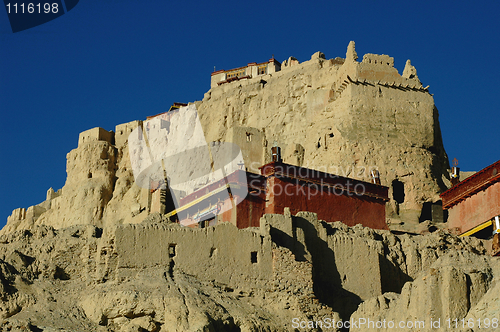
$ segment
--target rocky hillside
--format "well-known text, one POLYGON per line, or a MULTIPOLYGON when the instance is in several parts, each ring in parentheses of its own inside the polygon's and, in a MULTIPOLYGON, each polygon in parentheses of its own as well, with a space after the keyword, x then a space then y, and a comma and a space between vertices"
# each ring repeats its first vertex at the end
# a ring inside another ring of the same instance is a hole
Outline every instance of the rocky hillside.
MULTIPOLYGON (((498 282, 500 267, 497 261, 486 255, 484 243, 472 238, 457 238, 440 231, 425 236, 395 235, 388 231, 376 231, 358 226, 350 228, 340 223, 319 222, 311 212, 297 215, 267 215, 262 218, 260 229, 239 230, 227 223, 206 229, 189 229, 170 224, 159 215, 151 215, 141 224, 102 229, 89 225, 80 225, 56 230, 50 226, 36 225, 30 230, 19 230, 0 236, 1 293, 0 314, 4 331, 290 331, 303 322, 316 321, 324 323, 323 329, 304 328, 299 330, 336 331, 327 327, 331 320, 415 321, 422 320, 428 325, 419 331, 428 331, 430 319, 443 321, 448 317, 481 319, 498 317, 498 282), (258 262, 253 263, 247 249, 257 252, 258 262), (168 244, 176 241, 175 253, 168 244)), ((364 326, 352 331, 366 331, 364 326)))
POLYGON ((270 147, 275 143, 282 147, 284 162, 369 181, 371 168, 380 171, 382 184, 390 187, 387 220, 393 231, 377 231, 359 226, 350 228, 339 222, 329 223, 317 219, 315 213, 303 212, 293 216, 286 209, 284 215, 263 215, 258 228, 238 229, 229 222, 201 229, 183 228, 152 210, 152 192, 135 184, 130 158, 128 136, 141 123, 137 121, 119 125, 112 131, 94 128, 80 134, 78 147, 67 154, 67 179, 64 187, 56 191, 50 188, 45 201, 35 206, 15 209, 0 233, 0 330, 5 331, 192 331, 341 331, 331 325, 333 320, 353 322, 350 331, 370 330, 360 322, 425 322, 414 331, 431 331, 431 320, 446 328, 446 319, 473 320, 472 332, 488 317, 491 328, 500 308, 497 298, 500 266, 486 251, 492 245, 473 238, 458 238, 443 231, 443 223, 431 228, 424 211, 425 203, 439 207, 439 193, 447 187, 448 161, 442 144, 437 111, 428 88, 423 86, 409 60, 401 76, 388 55, 366 54, 360 62, 351 42, 345 58, 326 59, 319 51, 303 64, 291 58, 281 64, 281 71, 213 86, 200 101, 194 102, 207 140, 232 142, 240 145, 247 170, 253 172, 270 160, 270 147), (394 232, 396 226, 409 232, 394 232), (427 235, 414 235, 421 230, 427 235))

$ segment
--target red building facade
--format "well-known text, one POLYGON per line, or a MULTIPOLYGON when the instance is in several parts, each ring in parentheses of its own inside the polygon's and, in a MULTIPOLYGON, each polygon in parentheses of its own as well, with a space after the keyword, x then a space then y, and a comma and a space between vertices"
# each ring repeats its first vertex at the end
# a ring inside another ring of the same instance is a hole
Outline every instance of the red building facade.
POLYGON ((443 203, 443 209, 448 210, 448 227, 454 232, 463 235, 471 235, 488 228, 490 233, 497 229, 493 221, 496 216, 500 215, 500 160, 455 185, 440 195, 443 203))
POLYGON ((260 217, 267 213, 283 213, 285 207, 290 208, 290 213, 295 214, 300 211, 310 211, 318 214, 318 218, 328 222, 341 221, 350 226, 358 224, 377 229, 388 229, 385 219, 385 205, 388 200, 388 188, 384 186, 278 162, 273 162, 260 167, 261 174, 254 174, 243 171, 237 171, 218 181, 201 188, 180 200, 179 208, 169 214, 176 213, 179 221, 182 225, 192 227, 203 227, 220 222, 231 222, 239 228, 256 227, 260 226, 260 217))
POLYGON ((265 213, 283 213, 285 207, 289 207, 292 214, 302 211, 310 211, 318 214, 318 218, 328 222, 341 221, 350 226, 358 224, 377 229, 388 229, 385 219, 385 204, 388 200, 388 187, 309 169, 286 164, 279 162, 273 162, 261 167, 261 174, 266 177, 266 204, 265 213))

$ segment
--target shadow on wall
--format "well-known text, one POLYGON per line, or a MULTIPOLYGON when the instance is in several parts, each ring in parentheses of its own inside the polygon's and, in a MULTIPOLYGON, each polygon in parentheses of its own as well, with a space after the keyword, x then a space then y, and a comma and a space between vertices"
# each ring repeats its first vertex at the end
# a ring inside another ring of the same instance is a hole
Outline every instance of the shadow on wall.
POLYGON ((307 219, 300 217, 292 217, 293 236, 289 235, 285 232, 276 228, 271 228, 271 237, 273 242, 292 251, 295 257, 296 261, 307 261, 311 262, 313 267, 312 272, 314 293, 320 302, 329 306, 335 311, 340 313, 342 317, 349 317, 357 308, 362 301, 359 296, 342 288, 341 278, 339 273, 336 268, 333 250, 330 249, 325 241, 319 238, 316 228, 307 219))
POLYGON ((421 213, 419 218, 419 222, 430 221, 437 223, 446 223, 448 218, 448 210, 443 210, 442 205, 442 201, 440 200, 434 203, 430 202, 424 202, 422 208, 421 213))
MULTIPOLYGON (((366 239, 353 236, 346 236, 344 231, 336 235, 337 229, 331 224, 321 221, 311 221, 309 217, 291 216, 292 222, 291 229, 281 225, 272 225, 278 227, 271 227, 271 237, 273 242, 292 251, 297 261, 310 261, 313 267, 312 273, 314 293, 320 302, 330 306, 335 311, 339 312, 343 319, 347 320, 363 301, 370 297, 380 295, 385 292, 400 292, 405 283, 412 280, 399 266, 390 261, 384 256, 387 250, 380 246, 378 251, 369 252, 366 239), (363 263, 358 257, 363 257, 371 262, 371 266, 363 263), (377 266, 378 271, 371 271, 377 266)), ((376 238, 374 242, 382 242, 382 237, 375 233, 376 238)))
MULTIPOLYGON (((343 288, 343 279, 337 269, 334 251, 328 246, 328 242, 321 239, 314 225, 307 219, 300 217, 292 217, 295 238, 299 239, 304 236, 306 247, 313 265, 313 278, 314 292, 320 302, 328 305, 347 319, 357 308, 362 301, 358 295, 343 288)), ((327 231, 327 235, 333 235, 335 231, 325 221, 322 226, 326 226, 327 231)))

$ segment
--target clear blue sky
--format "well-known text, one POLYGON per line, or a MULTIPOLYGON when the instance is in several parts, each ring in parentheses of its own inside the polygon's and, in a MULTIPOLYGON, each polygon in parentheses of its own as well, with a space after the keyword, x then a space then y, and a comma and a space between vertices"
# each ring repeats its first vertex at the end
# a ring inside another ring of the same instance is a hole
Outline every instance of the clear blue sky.
POLYGON ((478 170, 500 159, 499 137, 500 111, 498 100, 500 89, 500 1, 331 1, 184 1, 80 0, 79 4, 66 14, 45 24, 17 33, 11 32, 6 12, 0 9, 0 109, 2 116, 0 228, 13 209, 38 204, 44 200, 48 188, 60 189, 65 183, 66 154, 77 146, 79 132, 98 126, 111 131, 118 124, 166 111, 173 102, 188 102, 202 99, 210 84, 210 74, 214 69, 228 69, 254 62, 266 61, 273 55, 280 61, 292 56, 306 62, 315 51, 322 51, 327 58, 344 57, 349 40, 354 40, 359 57, 366 53, 387 54, 395 58, 395 65, 401 74, 407 59, 411 59, 424 86, 429 85, 439 111, 444 144, 450 159, 458 158, 462 170, 478 170))

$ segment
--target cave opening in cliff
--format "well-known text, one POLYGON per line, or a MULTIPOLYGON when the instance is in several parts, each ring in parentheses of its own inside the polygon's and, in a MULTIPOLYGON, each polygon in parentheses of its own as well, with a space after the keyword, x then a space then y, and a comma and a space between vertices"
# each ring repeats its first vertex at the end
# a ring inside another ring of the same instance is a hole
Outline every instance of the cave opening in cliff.
POLYGON ((396 179, 392 181, 393 197, 393 198, 397 203, 401 204, 403 203, 405 198, 405 194, 404 183, 396 179))

